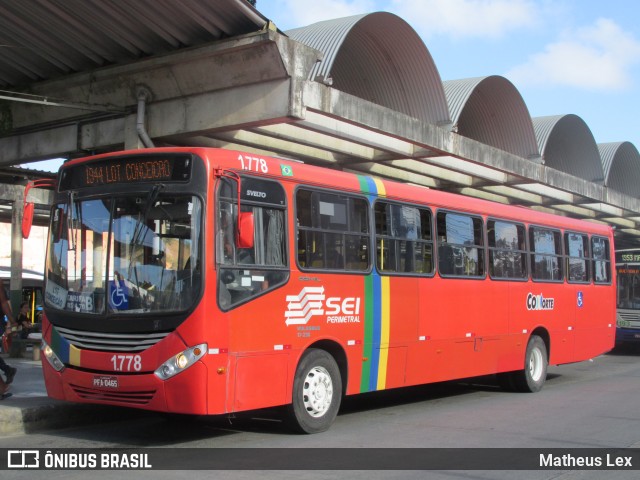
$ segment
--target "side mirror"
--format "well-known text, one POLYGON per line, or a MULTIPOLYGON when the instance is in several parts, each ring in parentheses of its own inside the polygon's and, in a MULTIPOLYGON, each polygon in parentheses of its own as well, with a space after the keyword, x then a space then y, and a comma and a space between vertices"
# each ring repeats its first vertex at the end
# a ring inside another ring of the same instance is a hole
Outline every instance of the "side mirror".
POLYGON ((254 244, 254 217, 253 212, 240 212, 238 219, 238 233, 236 241, 236 248, 253 248, 254 244))
POLYGON ((35 206, 33 202, 28 202, 24 204, 23 212, 22 229, 22 234, 24 239, 28 239, 29 237, 33 221, 35 206))
POLYGON ((28 182, 25 188, 23 203, 23 212, 22 233, 24 239, 28 239, 33 222, 35 206, 33 202, 28 202, 27 199, 30 188, 47 188, 51 189, 55 187, 55 180, 51 179, 40 179, 38 180, 28 182))

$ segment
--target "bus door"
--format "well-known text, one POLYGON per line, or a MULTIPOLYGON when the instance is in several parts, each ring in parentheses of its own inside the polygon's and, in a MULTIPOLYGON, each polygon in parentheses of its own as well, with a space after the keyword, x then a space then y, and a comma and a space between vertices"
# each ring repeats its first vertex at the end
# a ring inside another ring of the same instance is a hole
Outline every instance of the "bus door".
MULTIPOLYGON (((575 312, 575 361, 589 359, 592 351, 607 351, 613 344, 615 333, 615 307, 614 300, 610 294, 610 286, 612 281, 609 245, 609 240, 602 237, 592 237, 590 241, 592 260, 585 258, 575 258, 569 248, 569 264, 568 279, 569 283, 574 283, 573 296, 575 312)), ((585 246, 584 250, 588 252, 586 235, 579 235, 584 241, 585 246)), ((570 238, 578 235, 574 234, 564 234, 570 238)))
MULTIPOLYGON (((379 291, 379 295, 374 294, 372 298, 374 306, 373 313, 378 312, 374 305, 380 302, 380 331, 379 352, 382 364, 387 363, 386 376, 380 376, 381 388, 389 388, 419 383, 425 380, 425 372, 430 371, 429 361, 425 359, 426 334, 420 332, 420 324, 422 316, 421 306, 424 301, 420 285, 430 281, 434 271, 432 231, 432 214, 429 209, 412 205, 402 204, 379 199, 374 205, 376 241, 375 249, 376 255, 374 272, 371 277, 372 286, 379 291)), ((376 332, 375 324, 377 320, 374 316, 374 335, 376 332)))

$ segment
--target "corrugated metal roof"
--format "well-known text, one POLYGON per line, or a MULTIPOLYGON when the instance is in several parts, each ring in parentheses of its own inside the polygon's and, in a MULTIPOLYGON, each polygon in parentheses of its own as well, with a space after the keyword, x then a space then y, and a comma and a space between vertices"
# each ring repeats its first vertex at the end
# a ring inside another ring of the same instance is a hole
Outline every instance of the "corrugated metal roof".
POLYGON ((635 146, 632 143, 628 142, 618 142, 598 144, 599 151, 602 159, 605 176, 605 185, 628 195, 638 198, 640 197, 640 154, 635 146))
POLYGON ((599 151, 592 133, 586 123, 577 115, 569 114, 567 115, 537 117, 532 119, 540 151, 547 166, 589 181, 600 183, 604 182, 604 172, 599 151))
POLYGON ((48 171, 39 170, 19 167, 0 167, 0 184, 12 184, 16 183, 21 184, 25 180, 33 180, 43 178, 55 178, 56 174, 48 171))
POLYGON ((500 76, 489 76, 447 81, 443 84, 452 118, 457 133, 522 157, 538 161, 540 156, 531 118, 527 107, 518 90, 509 80, 500 76))
POLYGON ((267 19, 244 0, 16 0, 0 0, 0 88, 15 87, 107 65, 126 63, 140 58, 258 30, 266 24, 267 19))
POLYGON ((401 18, 386 12, 375 13, 319 22, 306 27, 290 30, 285 33, 292 38, 325 53, 324 59, 315 66, 310 75, 311 80, 327 81, 330 77, 334 88, 431 123, 438 124, 450 124, 449 113, 439 73, 428 50, 416 32, 401 18))

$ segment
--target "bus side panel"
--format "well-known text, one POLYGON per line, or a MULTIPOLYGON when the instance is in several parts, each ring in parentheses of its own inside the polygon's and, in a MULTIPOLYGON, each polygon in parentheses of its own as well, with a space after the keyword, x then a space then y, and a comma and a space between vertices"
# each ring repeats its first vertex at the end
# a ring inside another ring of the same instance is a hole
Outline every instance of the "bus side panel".
POLYGON ((507 309, 506 329, 504 334, 500 339, 499 354, 495 368, 496 373, 511 371, 522 368, 527 339, 526 335, 522 333, 526 328, 526 317, 523 312, 527 310, 523 308, 524 302, 520 301, 523 282, 502 281, 503 289, 503 300, 507 309))
POLYGON ((380 348, 380 356, 387 356, 387 367, 384 383, 378 383, 378 389, 393 388, 401 387, 406 385, 406 366, 407 352, 408 348, 403 346, 397 346, 399 347, 380 348))
POLYGON ((234 377, 234 395, 232 411, 242 411, 280 405, 289 403, 286 394, 288 384, 294 380, 288 371, 289 359, 289 353, 272 353, 270 354, 261 354, 236 357, 232 362, 235 362, 234 377))
POLYGON ((574 328, 575 324, 575 312, 573 306, 573 293, 567 289, 567 285, 541 282, 512 282, 510 333, 514 336, 519 355, 516 359, 515 369, 522 369, 527 343, 533 331, 540 327, 548 332, 550 339, 550 364, 556 364, 570 362, 574 357, 575 350, 574 346, 575 340, 574 328))
MULTIPOLYGON (((449 279, 434 278, 425 280, 420 287, 420 313, 419 337, 424 339, 425 347, 418 346, 419 351, 424 351, 428 360, 424 362, 419 375, 411 378, 411 383, 429 382, 487 374, 495 372, 503 349, 502 342, 508 330, 508 303, 499 284, 487 280, 449 279)), ((416 354, 411 354, 411 362, 417 361, 416 354)))
POLYGON ((573 285, 566 285, 560 285, 554 290, 550 288, 549 295, 554 297, 554 307, 552 311, 533 312, 536 313, 550 313, 552 316, 549 320, 552 350, 550 356, 550 364, 559 364, 576 361, 576 328, 577 324, 575 304, 576 304, 576 291, 573 285))
POLYGON ((521 369, 523 364, 527 343, 532 330, 539 325, 538 320, 532 318, 531 312, 527 308, 527 298, 533 292, 532 288, 537 286, 529 282, 512 282, 510 288, 510 315, 509 332, 515 339, 517 353, 515 358, 516 362, 512 367, 516 369, 521 369))
POLYGON ((582 361, 604 353, 612 349, 615 342, 615 305, 610 286, 604 285, 579 285, 576 289, 576 361, 582 361))
POLYGON ((442 281, 438 276, 431 278, 421 278, 418 283, 419 315, 417 337, 417 343, 412 343, 408 353, 406 381, 408 385, 415 385, 446 380, 451 378, 451 370, 452 358, 448 339, 453 336, 451 323, 442 318, 437 318, 436 305, 445 299, 439 298, 440 290, 437 285, 442 281))
MULTIPOLYGON (((386 359, 386 370, 384 374, 379 376, 378 388, 393 388, 407 385, 407 346, 415 343, 418 337, 419 304, 418 285, 419 279, 414 277, 382 277, 382 282, 389 282, 389 299, 388 304, 389 322, 388 342, 385 342, 385 336, 384 331, 382 335, 380 358, 386 359), (385 345, 389 347, 384 351, 385 345)), ((382 315, 385 315, 385 302, 382 301, 382 315)), ((385 324, 384 317, 381 323, 385 324)))
POLYGON ((473 345, 473 360, 479 375, 496 373, 501 362, 509 327, 509 296, 505 294, 505 288, 508 289, 508 283, 486 279, 482 281, 482 289, 479 296, 475 300, 476 304, 468 306, 470 316, 474 317, 477 323, 472 333, 473 345))

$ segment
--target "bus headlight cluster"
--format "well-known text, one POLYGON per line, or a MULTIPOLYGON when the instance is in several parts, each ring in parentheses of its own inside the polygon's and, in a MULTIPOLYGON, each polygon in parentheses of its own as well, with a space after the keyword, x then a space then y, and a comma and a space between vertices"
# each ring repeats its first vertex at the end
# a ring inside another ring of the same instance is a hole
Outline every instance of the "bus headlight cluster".
POLYGON ((206 354, 207 350, 207 344, 201 344, 189 348, 168 359, 154 372, 157 377, 163 380, 166 380, 187 369, 206 354))
POLYGON ((64 364, 49 345, 42 339, 41 349, 44 356, 52 367, 59 372, 65 368, 64 364))

